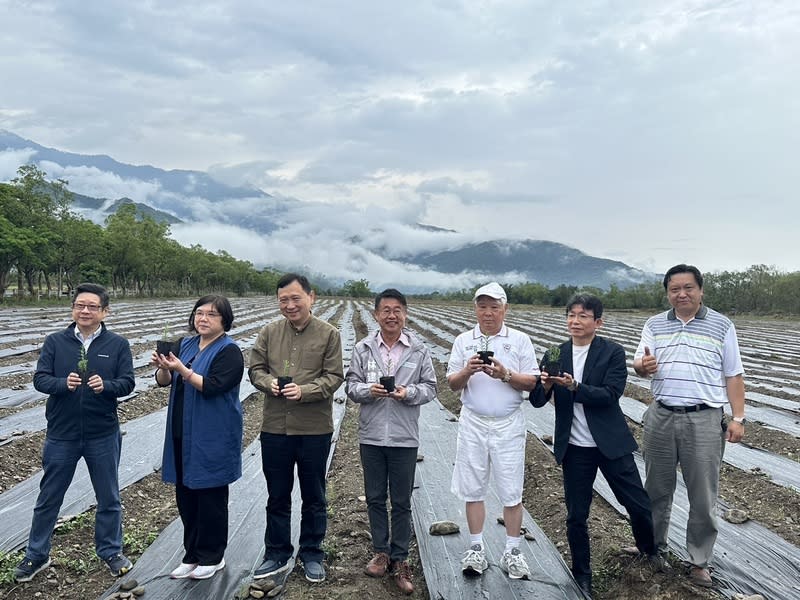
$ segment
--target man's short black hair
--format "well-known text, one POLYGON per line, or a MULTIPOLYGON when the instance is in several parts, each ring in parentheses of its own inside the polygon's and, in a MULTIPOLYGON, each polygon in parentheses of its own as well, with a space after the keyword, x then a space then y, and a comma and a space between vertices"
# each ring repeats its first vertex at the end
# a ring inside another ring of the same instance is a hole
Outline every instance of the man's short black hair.
POLYGON ((574 306, 580 305, 587 311, 592 311, 595 319, 601 319, 603 312, 603 303, 599 298, 593 295, 585 294, 576 294, 569 299, 566 308, 567 316, 574 306))
POLYGON ((299 283, 302 288, 307 294, 311 294, 312 290, 310 282, 305 276, 294 273, 285 273, 278 281, 276 285, 276 293, 281 289, 296 281, 299 283))
POLYGON ((196 331, 194 324, 195 313, 198 308, 207 304, 212 304, 213 308, 220 314, 222 321, 223 327, 226 332, 230 330, 232 326, 234 318, 232 307, 228 299, 224 296, 220 295, 211 294, 202 297, 196 302, 189 317, 189 331, 192 332, 196 331))
POLYGON ((74 291, 73 298, 73 303, 80 293, 89 293, 97 295, 100 300, 100 304, 103 309, 109 306, 109 297, 108 293, 104 287, 98 284, 90 283, 82 283, 77 285, 74 291))
POLYGON ((699 288, 703 289, 703 276, 696 266, 684 264, 679 264, 670 268, 666 273, 663 280, 664 289, 667 290, 669 281, 673 275, 684 273, 692 273, 699 288))
POLYGON ((375 298, 375 311, 377 311, 380 303, 382 299, 386 298, 390 298, 398 300, 402 306, 407 308, 407 302, 405 296, 398 290, 394 288, 388 288, 379 293, 375 298))

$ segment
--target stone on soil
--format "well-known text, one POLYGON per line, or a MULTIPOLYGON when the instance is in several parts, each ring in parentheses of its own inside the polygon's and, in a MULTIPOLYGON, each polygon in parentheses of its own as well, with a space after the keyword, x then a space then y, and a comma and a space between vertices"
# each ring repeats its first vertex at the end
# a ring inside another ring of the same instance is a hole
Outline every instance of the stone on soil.
POLYGON ((740 524, 744 523, 749 520, 748 514, 743 510, 734 508, 728 510, 723 514, 723 518, 727 521, 736 524, 740 524))
POLYGON ((459 525, 451 521, 438 521, 431 524, 429 528, 429 533, 432 535, 448 535, 458 533, 460 530, 459 525))

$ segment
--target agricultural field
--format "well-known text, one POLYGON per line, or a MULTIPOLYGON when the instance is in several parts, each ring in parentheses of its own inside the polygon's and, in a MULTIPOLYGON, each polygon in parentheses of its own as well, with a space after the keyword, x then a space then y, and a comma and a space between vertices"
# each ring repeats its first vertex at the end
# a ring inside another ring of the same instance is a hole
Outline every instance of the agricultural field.
MULTIPOLYGON (((628 525, 603 481, 598 481, 590 520, 596 599, 682 599, 732 597, 734 593, 762 593, 766 599, 800 598, 800 362, 798 321, 736 318, 746 371, 748 425, 744 444, 727 446, 721 481, 720 515, 732 507, 746 511, 750 521, 736 525, 721 519, 715 570, 716 590, 702 590, 685 583, 680 564, 686 497, 678 488, 670 541, 676 552, 670 573, 653 573, 618 552, 632 541, 628 525)), ((138 562, 131 574, 147 587, 145 598, 241 598, 250 574, 261 559, 266 493, 257 445, 262 399, 244 378, 241 394, 245 415, 245 475, 231 490, 231 542, 225 571, 209 582, 182 582, 179 592, 157 574, 180 560, 180 541, 172 488, 159 481, 167 392, 155 387, 148 359, 165 326, 175 338, 185 329, 192 300, 138 302, 113 300, 108 327, 130 339, 137 374, 136 390, 118 408, 124 434, 120 482, 123 492, 126 555, 138 562)), ((51 567, 28 584, 13 584, 9 574, 21 557, 38 488, 41 448, 44 435, 44 397, 32 388, 32 376, 43 337, 69 324, 69 309, 65 307, 2 309, 0 315, 0 596, 4 599, 105 597, 116 583, 93 553, 93 496, 85 474, 78 473, 64 504, 63 521, 54 538, 51 567)), ((377 598, 401 596, 390 579, 372 580, 361 573, 371 553, 358 452, 356 405, 345 402, 340 389, 336 411, 339 434, 329 469, 328 581, 318 586, 307 584, 299 570, 291 574, 282 595, 290 599, 377 598)), ((538 537, 527 549, 543 566, 543 576, 555 578, 569 562, 560 471, 551 454, 552 410, 525 407, 529 433, 524 504, 538 537)), ((443 374, 453 337, 474 325, 471 304, 412 303, 408 325, 428 341, 437 365, 440 401, 422 413, 432 432, 449 431, 442 416, 459 413, 458 397, 447 389, 443 374)), ((448 483, 436 468, 447 467, 446 459, 436 459, 439 444, 423 436, 419 469, 420 490, 414 494, 417 541, 410 556, 417 586, 412 598, 463 597, 433 568, 422 500, 450 492, 448 483)), ((341 328, 345 362, 355 342, 374 326, 369 303, 321 297, 313 312, 341 328)), ((539 357, 549 345, 565 340, 564 311, 518 306, 511 309, 506 322, 530 335, 539 357)), ((274 297, 234 298, 235 325, 231 332, 247 357, 261 325, 280 316, 274 297)), ((631 361, 646 314, 609 312, 601 333, 623 344, 631 361)), ((649 384, 631 371, 622 406, 638 439, 642 414, 650 400, 649 384)), ((525 582, 496 597, 527 597, 525 582)), ((567 585, 558 597, 576 597, 567 585)), ((450 516, 465 529, 463 513, 450 516)), ((466 542, 453 540, 449 547, 461 548, 466 542)), ((441 495, 441 507, 450 500, 441 495)))

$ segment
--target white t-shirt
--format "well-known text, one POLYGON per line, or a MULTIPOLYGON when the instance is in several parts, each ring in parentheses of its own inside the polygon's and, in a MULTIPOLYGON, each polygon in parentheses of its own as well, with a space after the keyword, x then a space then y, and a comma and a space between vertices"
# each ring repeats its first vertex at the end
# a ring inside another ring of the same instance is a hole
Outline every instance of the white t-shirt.
MULTIPOLYGON (((583 404, 576 401, 573 405, 573 417, 569 441, 570 444, 585 447, 597 447, 590 430, 586 418, 583 404)), ((584 368, 590 345, 580 346, 573 344, 572 356, 574 373, 572 374, 575 381, 582 382, 584 368)))
MULTIPOLYGON (((471 376, 461 394, 462 404, 478 415, 496 417, 504 417, 518 409, 523 400, 523 393, 483 372, 478 372, 471 376)), ((529 375, 538 375, 539 371, 534 348, 530 338, 524 333, 503 324, 499 333, 489 338, 488 349, 494 351, 494 357, 506 368, 514 372, 529 375)), ((454 342, 448 363, 447 375, 449 376, 462 370, 470 358, 481 349, 482 334, 477 324, 475 328, 459 335, 454 342)))

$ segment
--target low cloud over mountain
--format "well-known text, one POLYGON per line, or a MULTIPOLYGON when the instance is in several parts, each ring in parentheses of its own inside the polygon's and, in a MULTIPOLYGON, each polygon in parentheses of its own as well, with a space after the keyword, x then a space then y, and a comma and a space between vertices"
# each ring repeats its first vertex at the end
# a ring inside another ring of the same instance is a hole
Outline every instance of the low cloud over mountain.
POLYGON ((492 279, 513 283, 536 281, 551 287, 562 283, 606 288, 613 283, 622 287, 652 279, 652 275, 619 262, 587 255, 574 248, 554 242, 535 240, 488 240, 469 233, 421 225, 426 210, 422 202, 405 202, 391 208, 304 200, 265 193, 260 189, 231 185, 200 171, 175 170, 167 171, 150 166, 125 165, 107 156, 85 156, 47 148, 6 131, 0 131, 0 180, 11 180, 20 164, 35 163, 51 178, 65 179, 77 195, 73 209, 101 224, 114 207, 116 199, 127 198, 170 216, 172 236, 182 244, 199 244, 213 251, 222 249, 239 258, 284 270, 299 269, 324 276, 329 282, 341 282, 351 279, 367 279, 373 289, 394 285, 410 291, 461 289, 492 279))

